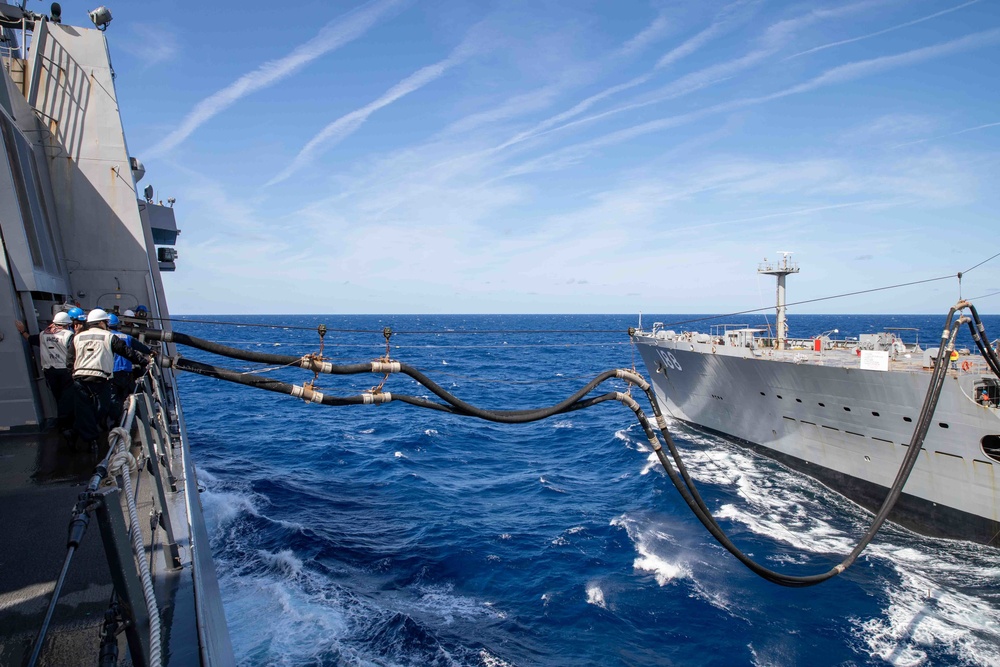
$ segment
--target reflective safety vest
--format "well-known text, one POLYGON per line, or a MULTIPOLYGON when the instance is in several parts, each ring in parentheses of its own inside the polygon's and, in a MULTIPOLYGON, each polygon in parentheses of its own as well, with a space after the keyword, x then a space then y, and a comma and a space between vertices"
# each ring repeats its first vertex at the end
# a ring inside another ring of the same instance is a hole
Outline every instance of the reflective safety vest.
POLYGON ((73 378, 88 377, 94 377, 108 379, 112 376, 114 365, 114 355, 111 349, 112 332, 97 328, 86 330, 74 336, 73 341, 76 355, 73 373, 73 378))
POLYGON ((66 364, 69 340, 73 334, 69 328, 58 328, 52 331, 47 329, 39 335, 40 346, 40 361, 43 369, 66 369, 66 364))
MULTIPOLYGON (((114 363, 113 372, 126 371, 132 371, 133 365, 131 361, 119 355, 114 355, 114 363)), ((131 348, 132 337, 127 334, 117 332, 113 332, 113 335, 123 340, 123 342, 131 348)))

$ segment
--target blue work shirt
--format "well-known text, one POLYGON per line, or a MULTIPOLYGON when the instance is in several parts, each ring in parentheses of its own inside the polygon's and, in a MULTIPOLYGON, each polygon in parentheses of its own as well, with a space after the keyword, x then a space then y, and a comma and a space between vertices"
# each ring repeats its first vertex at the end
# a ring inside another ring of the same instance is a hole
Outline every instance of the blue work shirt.
MULTIPOLYGON (((114 363, 113 372, 123 371, 127 371, 131 372, 133 368, 132 362, 118 355, 114 355, 114 363)), ((132 336, 123 333, 113 332, 115 336, 121 339, 130 347, 132 347, 132 336)))

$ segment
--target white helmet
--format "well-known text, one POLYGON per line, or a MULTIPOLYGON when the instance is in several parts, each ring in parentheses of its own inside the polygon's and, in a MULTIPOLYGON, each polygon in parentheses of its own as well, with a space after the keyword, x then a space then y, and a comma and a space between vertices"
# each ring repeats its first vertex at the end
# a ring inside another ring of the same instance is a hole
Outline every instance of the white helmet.
POLYGON ((72 324, 72 320, 66 312, 60 312, 56 313, 53 319, 53 323, 60 326, 68 326, 72 324))
POLYGON ((88 313, 86 322, 89 324, 103 321, 108 321, 109 317, 108 313, 104 310, 99 308, 95 308, 88 313))
POLYGON ((135 315, 134 311, 130 309, 128 309, 124 311, 123 316, 126 317, 134 317, 135 315))

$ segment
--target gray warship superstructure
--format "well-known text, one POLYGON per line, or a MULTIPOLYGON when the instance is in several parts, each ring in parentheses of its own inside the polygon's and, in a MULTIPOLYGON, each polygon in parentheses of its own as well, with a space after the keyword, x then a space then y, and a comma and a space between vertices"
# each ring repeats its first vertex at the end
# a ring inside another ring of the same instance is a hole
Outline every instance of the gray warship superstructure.
POLYGON ((233 660, 176 386, 171 370, 154 368, 129 403, 121 432, 110 441, 128 453, 128 431, 134 438, 134 499, 142 519, 137 527, 127 513, 122 468, 103 479, 94 473, 99 454, 79 450, 55 431, 56 409, 28 341, 71 304, 121 313, 146 304, 151 318, 135 323, 167 327, 169 317, 160 271, 174 270, 176 226, 172 207, 154 203, 151 187, 140 200, 135 193, 144 167, 128 153, 105 33, 111 14, 103 7, 91 12, 92 28, 63 25, 57 3, 47 17, 0 2, 2 77, 0 88, 0 134, 6 159, 0 158, 0 369, 0 664, 26 664, 55 589, 60 590, 37 664, 58 665, 98 664, 115 664, 117 651, 128 651, 131 665, 233 664, 233 660), (67 548, 67 532, 74 507, 90 518, 90 528, 74 550, 67 548), (141 563, 147 561, 151 575, 147 591, 141 563), (130 535, 141 531, 141 547, 132 548, 130 535), (62 563, 69 563, 64 581, 60 576, 62 563))
MULTIPOLYGON (((735 440, 814 477, 868 509, 877 509, 887 494, 907 450, 929 384, 937 348, 923 350, 900 330, 864 335, 853 341, 837 341, 824 334, 808 339, 786 339, 784 322, 784 277, 799 270, 786 254, 783 260, 761 266, 758 272, 778 277, 778 336, 744 325, 717 325, 711 333, 667 330, 658 322, 648 331, 637 330, 633 338, 649 372, 656 396, 665 415, 735 440)), ((981 355, 964 352, 953 360, 919 458, 889 519, 901 525, 931 536, 965 539, 1000 546, 1000 385, 981 355)))

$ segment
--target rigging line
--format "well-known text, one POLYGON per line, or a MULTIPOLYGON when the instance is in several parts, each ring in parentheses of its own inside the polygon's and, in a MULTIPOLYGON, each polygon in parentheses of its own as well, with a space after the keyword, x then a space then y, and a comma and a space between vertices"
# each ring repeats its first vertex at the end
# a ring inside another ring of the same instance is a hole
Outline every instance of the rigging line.
MULTIPOLYGON (((937 281, 954 279, 955 275, 947 275, 938 277, 858 291, 786 303, 785 306, 794 306, 847 297, 927 283, 937 281)), ((769 307, 753 309, 718 315, 673 322, 664 324, 664 327, 718 319, 740 315, 757 313, 770 310, 775 307, 769 307)))
MULTIPOLYGON (((449 349, 497 349, 520 348, 587 347, 604 347, 628 345, 628 342, 610 340, 602 343, 543 343, 509 344, 499 343, 488 345, 392 345, 392 350, 449 349)), ((362 343, 352 344, 328 343, 326 347, 353 348, 372 348, 381 349, 383 345, 376 343, 362 343)), ((231 345, 247 345, 259 347, 263 346, 274 347, 271 342, 258 343, 247 341, 217 341, 231 345)), ((315 343, 282 342, 279 347, 315 347, 315 343)))
POLYGON ((966 270, 959 274, 959 276, 966 274, 972 270, 998 257, 1000 257, 1000 253, 998 253, 982 261, 970 268, 966 270))
POLYGON ((970 297, 966 300, 972 301, 986 298, 998 295, 1000 295, 1000 291, 996 291, 983 295, 975 297, 970 297))
MULTIPOLYGON (((492 329, 490 330, 405 330, 399 331, 393 330, 393 335, 405 334, 410 335, 445 335, 450 334, 471 335, 494 334, 621 334, 623 329, 492 329)), ((316 331, 316 326, 309 326, 209 320, 169 317, 164 318, 150 317, 149 320, 191 323, 279 329, 316 331)), ((367 329, 349 329, 327 328, 328 333, 354 333, 383 335, 383 330, 367 329)))

